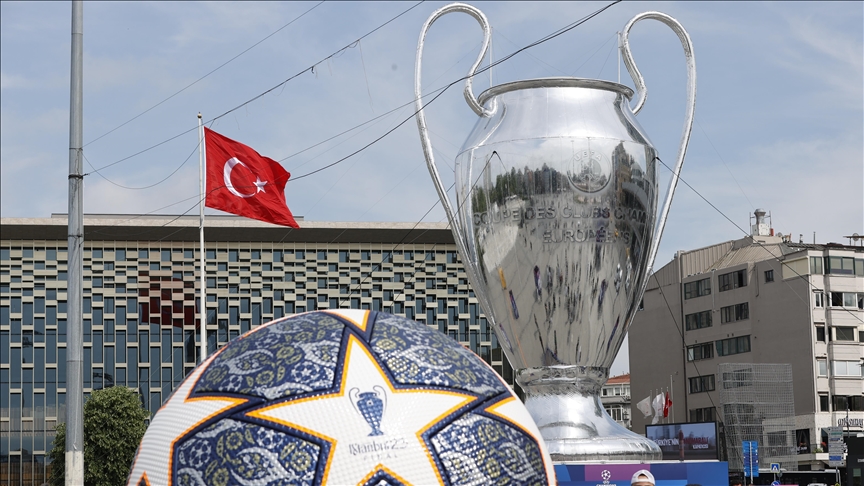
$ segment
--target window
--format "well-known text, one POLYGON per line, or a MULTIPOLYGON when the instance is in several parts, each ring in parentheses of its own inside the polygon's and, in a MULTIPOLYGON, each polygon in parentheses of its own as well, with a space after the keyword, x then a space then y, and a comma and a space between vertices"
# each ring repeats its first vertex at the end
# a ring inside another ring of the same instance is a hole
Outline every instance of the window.
POLYGON ((820 308, 824 307, 824 293, 821 291, 816 291, 818 292, 814 292, 814 298, 815 304, 814 304, 816 308, 820 308))
POLYGON ((685 315, 685 325, 687 331, 710 327, 712 324, 711 317, 711 310, 685 315))
POLYGON ((711 294, 711 282, 709 277, 698 281, 686 283, 684 285, 684 300, 711 294))
POLYGON ((854 266, 854 259, 851 257, 846 257, 830 256, 825 258, 825 269, 827 274, 842 275, 854 275, 855 271, 854 266))
POLYGON ((751 348, 750 343, 750 335, 738 337, 715 341, 718 356, 724 356, 750 352, 751 348))
POLYGON ((694 377, 689 379, 690 394, 711 391, 715 390, 715 377, 712 373, 712 375, 707 375, 694 377))
POLYGON ((826 342, 826 333, 825 326, 823 325, 816 325, 816 340, 819 342, 826 342))
POLYGON ((827 360, 823 358, 816 359, 817 365, 818 376, 823 377, 823 376, 827 376, 827 360))
POLYGON ((694 361, 698 360, 709 359, 713 357, 713 349, 710 342, 703 344, 696 345, 687 347, 687 357, 688 361, 694 361))
POLYGON ((737 288, 747 286, 746 270, 742 269, 731 273, 723 274, 718 276, 718 285, 720 293, 721 292, 737 288))
POLYGON ((832 361, 832 371, 835 377, 862 377, 862 365, 860 361, 836 361, 832 361))
POLYGON ((748 303, 744 303, 720 308, 721 316, 721 323, 725 323, 734 322, 747 319, 749 318, 749 308, 748 303))
POLYGON ((774 275, 773 268, 772 270, 768 270, 764 272, 765 281, 766 283, 773 282, 774 280, 774 275))
POLYGON ((851 396, 835 395, 833 398, 834 411, 864 411, 864 396, 851 396))
POLYGON ((616 407, 608 410, 609 413, 613 420, 620 421, 622 420, 621 415, 621 409, 620 407, 616 407))
POLYGON ((838 341, 855 341, 855 327, 842 327, 834 326, 835 334, 835 339, 838 341))
POLYGON ((823 261, 822 257, 810 257, 810 274, 823 274, 823 261))
POLYGON ((830 411, 829 408, 829 398, 827 394, 820 394, 819 397, 819 408, 820 412, 826 412, 830 411))
POLYGON ((690 418, 690 422, 712 422, 716 421, 716 416, 714 407, 708 407, 704 408, 694 409, 689 411, 690 418))

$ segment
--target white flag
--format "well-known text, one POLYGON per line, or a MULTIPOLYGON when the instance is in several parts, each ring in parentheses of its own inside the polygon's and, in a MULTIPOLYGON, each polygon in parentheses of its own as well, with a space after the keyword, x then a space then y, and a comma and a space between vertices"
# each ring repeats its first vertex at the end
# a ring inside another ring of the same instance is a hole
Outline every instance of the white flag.
POLYGON ((642 412, 645 418, 650 417, 652 414, 651 400, 650 395, 639 401, 636 405, 637 409, 642 412))
POLYGON ((656 424, 660 419, 663 415, 664 399, 664 395, 661 393, 656 396, 653 400, 652 405, 655 413, 652 420, 652 424, 656 424))

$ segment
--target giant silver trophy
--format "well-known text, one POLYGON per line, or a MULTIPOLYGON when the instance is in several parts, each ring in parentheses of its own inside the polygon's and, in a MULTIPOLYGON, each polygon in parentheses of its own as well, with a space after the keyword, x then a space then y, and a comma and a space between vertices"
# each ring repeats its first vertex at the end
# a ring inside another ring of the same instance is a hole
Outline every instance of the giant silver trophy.
POLYGON ((632 89, 614 82, 567 77, 525 80, 494 86, 475 98, 471 80, 485 54, 490 40, 490 27, 483 13, 471 5, 455 3, 436 10, 424 24, 419 40, 415 68, 416 117, 428 168, 452 226, 454 238, 474 290, 525 393, 525 404, 539 427, 554 461, 633 461, 660 460, 661 452, 655 443, 618 425, 605 411, 598 395, 644 293, 688 144, 695 107, 695 63, 690 37, 677 21, 664 13, 648 12, 637 15, 625 27, 621 36, 622 55, 639 97, 631 109, 632 89), (480 23, 485 34, 481 51, 468 75, 463 96, 479 118, 456 159, 455 173, 456 210, 451 205, 435 164, 421 99, 421 64, 424 39, 433 21, 450 12, 468 13, 480 23), (628 34, 634 24, 643 19, 659 20, 674 30, 684 47, 688 72, 687 106, 684 131, 663 207, 657 216, 657 152, 635 117, 646 99, 647 89, 630 53, 628 34))

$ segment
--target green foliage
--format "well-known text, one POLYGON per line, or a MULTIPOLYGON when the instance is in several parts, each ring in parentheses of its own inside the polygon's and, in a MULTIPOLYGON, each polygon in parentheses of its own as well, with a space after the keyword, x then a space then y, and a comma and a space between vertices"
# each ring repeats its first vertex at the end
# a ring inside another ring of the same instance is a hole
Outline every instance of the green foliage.
MULTIPOLYGON (((125 387, 113 387, 94 391, 84 405, 83 415, 84 449, 84 478, 85 486, 111 486, 124 484, 130 471, 134 455, 146 429, 145 420, 149 418, 149 412, 142 408, 137 394, 125 387)), ((52 460, 52 471, 51 482, 52 486, 62 486, 65 461, 65 423, 58 426, 53 448, 50 453, 52 460)))
POLYGON ((53 443, 53 447, 49 453, 51 461, 51 475, 49 481, 50 486, 65 486, 65 436, 66 430, 65 423, 60 423, 55 428, 56 434, 53 443))

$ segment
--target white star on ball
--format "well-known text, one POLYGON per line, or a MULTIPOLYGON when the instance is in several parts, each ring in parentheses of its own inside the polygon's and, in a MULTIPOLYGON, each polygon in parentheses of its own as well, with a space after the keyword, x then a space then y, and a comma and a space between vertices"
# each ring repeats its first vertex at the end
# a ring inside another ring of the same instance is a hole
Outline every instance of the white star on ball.
POLYGON ((139 446, 129 479, 129 484, 137 486, 142 482, 149 485, 172 485, 171 471, 175 445, 190 432, 208 420, 230 409, 247 402, 247 399, 217 396, 190 397, 191 392, 201 376, 219 353, 216 353, 196 368, 181 384, 159 410, 153 419, 139 446), (170 446, 165 448, 166 437, 170 437, 170 446))
POLYGON ((383 472, 407 484, 445 484, 422 436, 430 428, 477 398, 472 395, 426 388, 396 389, 371 352, 359 339, 350 335, 343 366, 341 383, 337 392, 278 403, 249 412, 247 416, 281 424, 319 438, 331 444, 321 485, 352 485, 364 483, 377 473, 383 472))

